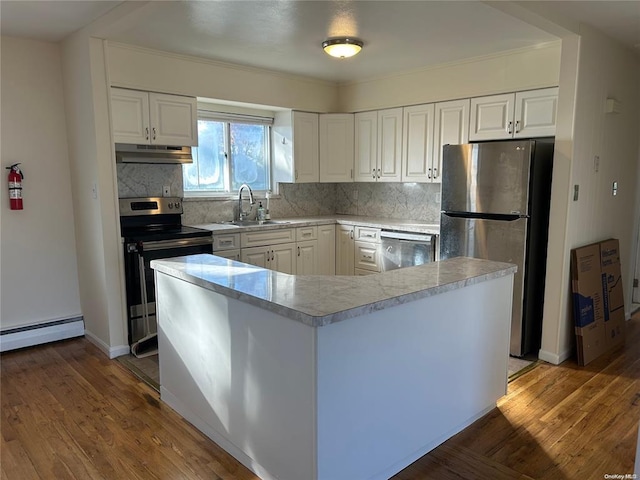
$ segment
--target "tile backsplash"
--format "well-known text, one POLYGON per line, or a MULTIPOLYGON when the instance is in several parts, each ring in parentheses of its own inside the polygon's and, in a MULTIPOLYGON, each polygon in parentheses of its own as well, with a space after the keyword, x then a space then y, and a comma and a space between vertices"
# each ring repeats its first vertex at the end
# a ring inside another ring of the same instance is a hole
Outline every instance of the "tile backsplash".
MULTIPOLYGON (((394 183, 340 183, 336 184, 310 183, 308 184, 280 184, 279 196, 270 200, 270 210, 272 218, 300 217, 321 215, 342 214, 413 220, 439 224, 440 198, 440 184, 394 183)), ((172 196, 183 197, 182 169, 181 165, 117 164, 118 197, 137 197, 162 196, 163 186, 170 185, 172 196)), ((190 200, 184 202, 183 224, 190 225, 216 222, 232 219, 237 200, 190 200)))

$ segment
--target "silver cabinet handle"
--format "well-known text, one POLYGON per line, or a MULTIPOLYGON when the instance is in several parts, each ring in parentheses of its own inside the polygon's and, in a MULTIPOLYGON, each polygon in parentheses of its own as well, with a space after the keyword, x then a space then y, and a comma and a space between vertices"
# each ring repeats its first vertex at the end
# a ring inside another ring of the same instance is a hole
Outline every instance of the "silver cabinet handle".
POLYGON ((298 245, 297 250, 297 255, 299 258, 300 254, 300 248, 298 245))
POLYGON ((434 179, 438 178, 438 170, 437 168, 433 168, 433 177, 434 179))
POLYGON ((375 167, 372 171, 372 178, 374 178, 375 180, 376 176, 376 170, 375 167))
POLYGON ((274 252, 272 249, 271 254, 271 260, 274 260, 274 252))
POLYGON ((512 126, 513 128, 513 123, 511 120, 509 123, 508 121, 507 132, 508 134, 512 134, 513 133, 512 126))
POLYGON ((378 178, 381 178, 381 170, 382 169, 378 168, 378 178))
POLYGON ((520 132, 520 124, 519 119, 517 122, 516 120, 515 128, 515 132, 518 133, 520 132))
POLYGON ((295 178, 297 181, 298 177, 298 172, 296 169, 295 174, 295 178))
POLYGON ((432 168, 429 168, 428 171, 428 179, 431 179, 432 177, 432 168))
POLYGON ((224 240, 219 242, 221 246, 231 245, 232 244, 232 240, 224 240))
POLYGON ((154 127, 152 128, 153 136, 153 140, 157 139, 156 138, 156 128, 154 127))
POLYGON ((149 129, 147 126, 145 129, 145 134, 146 140, 149 140, 149 129))

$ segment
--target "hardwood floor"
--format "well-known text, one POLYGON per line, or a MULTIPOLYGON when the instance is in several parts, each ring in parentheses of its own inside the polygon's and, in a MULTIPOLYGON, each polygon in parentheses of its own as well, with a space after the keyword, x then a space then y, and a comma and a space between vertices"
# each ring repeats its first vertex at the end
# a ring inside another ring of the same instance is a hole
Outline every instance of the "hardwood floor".
MULTIPOLYGON (((160 401, 157 393, 116 361, 110 360, 83 338, 1 354, 1 399, 0 474, 3 479, 257 479, 254 475, 160 401)), ((559 366, 542 364, 510 383, 508 395, 500 400, 496 409, 395 476, 395 480, 438 479, 554 479, 603 479, 605 474, 633 474, 638 424, 640 420, 640 313, 627 323, 627 338, 625 346, 598 359, 586 367, 579 367, 572 359, 559 366)))

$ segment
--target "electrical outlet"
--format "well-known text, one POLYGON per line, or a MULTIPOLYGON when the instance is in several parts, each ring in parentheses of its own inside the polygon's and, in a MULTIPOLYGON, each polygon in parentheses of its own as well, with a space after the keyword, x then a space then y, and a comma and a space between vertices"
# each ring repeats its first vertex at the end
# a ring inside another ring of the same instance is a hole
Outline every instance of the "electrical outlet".
POLYGON ((163 188, 163 195, 164 197, 168 197, 171 196, 170 187, 169 185, 164 185, 163 188))

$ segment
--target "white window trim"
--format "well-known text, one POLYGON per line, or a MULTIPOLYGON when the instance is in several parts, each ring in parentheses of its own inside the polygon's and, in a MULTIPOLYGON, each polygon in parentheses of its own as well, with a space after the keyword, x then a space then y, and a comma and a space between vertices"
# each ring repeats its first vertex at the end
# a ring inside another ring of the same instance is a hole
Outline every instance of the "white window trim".
MULTIPOLYGON (((278 190, 273 178, 273 134, 271 126, 274 124, 274 116, 264 116, 225 112, 203 109, 199 107, 198 112, 198 120, 202 119, 233 123, 244 123, 268 126, 269 156, 269 181, 271 188, 268 190, 252 190, 255 199, 266 199, 266 193, 271 192, 270 198, 280 198, 278 190)), ((203 201, 207 200, 222 201, 237 200, 237 195, 232 192, 214 192, 201 190, 197 191, 184 189, 183 183, 183 201, 203 201)))

